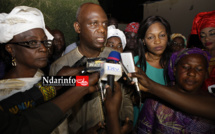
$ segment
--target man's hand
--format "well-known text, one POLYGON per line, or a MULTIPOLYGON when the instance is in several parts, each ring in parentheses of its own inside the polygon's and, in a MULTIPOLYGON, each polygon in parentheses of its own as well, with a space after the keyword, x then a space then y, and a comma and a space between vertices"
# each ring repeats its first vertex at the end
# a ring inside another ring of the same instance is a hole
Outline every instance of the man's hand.
POLYGON ((110 87, 111 86, 106 86, 106 96, 104 104, 106 109, 106 123, 107 129, 106 129, 108 134, 119 134, 121 133, 120 129, 119 120, 119 111, 122 100, 122 94, 121 89, 119 85, 119 83, 115 82, 115 88, 113 93, 112 90, 110 87))
POLYGON ((124 134, 130 134, 132 132, 133 128, 133 122, 127 117, 122 127, 121 128, 121 133, 124 134))
POLYGON ((115 88, 113 93, 112 90, 110 86, 108 84, 106 87, 106 96, 104 104, 106 109, 107 113, 119 113, 119 110, 121 105, 122 99, 122 95, 120 86, 118 82, 115 82, 115 86, 114 86, 115 88))

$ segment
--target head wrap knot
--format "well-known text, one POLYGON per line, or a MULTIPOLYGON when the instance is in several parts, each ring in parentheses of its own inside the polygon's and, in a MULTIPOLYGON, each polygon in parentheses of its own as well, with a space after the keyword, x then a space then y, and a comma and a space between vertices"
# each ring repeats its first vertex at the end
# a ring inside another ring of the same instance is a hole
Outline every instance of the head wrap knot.
POLYGON ((116 29, 114 25, 110 25, 109 27, 108 25, 108 32, 107 39, 111 37, 118 37, 121 39, 123 50, 125 47, 126 43, 126 39, 125 34, 121 31, 122 30, 116 29))
POLYGON ((48 39, 52 40, 53 38, 53 36, 46 30, 45 25, 44 18, 42 12, 36 8, 34 8, 26 6, 16 6, 9 14, 5 13, 1 13, 0 16, 0 43, 6 43, 10 41, 16 35, 29 30, 36 28, 42 28, 44 31, 48 39))
POLYGON ((192 29, 191 34, 198 34, 199 38, 200 37, 200 33, 203 28, 211 27, 215 27, 215 10, 213 11, 205 12, 201 12, 196 15, 193 21, 192 29))
POLYGON ((183 49, 180 51, 173 53, 170 59, 168 66, 168 74, 171 81, 174 81, 175 80, 174 73, 174 68, 177 63, 178 63, 181 58, 187 55, 192 54, 200 54, 204 56, 206 58, 207 62, 207 68, 211 57, 209 53, 205 51, 198 48, 186 48, 184 49, 183 49))
POLYGON ((137 33, 137 32, 139 28, 139 23, 137 22, 132 22, 128 24, 125 29, 125 32, 132 32, 137 33))

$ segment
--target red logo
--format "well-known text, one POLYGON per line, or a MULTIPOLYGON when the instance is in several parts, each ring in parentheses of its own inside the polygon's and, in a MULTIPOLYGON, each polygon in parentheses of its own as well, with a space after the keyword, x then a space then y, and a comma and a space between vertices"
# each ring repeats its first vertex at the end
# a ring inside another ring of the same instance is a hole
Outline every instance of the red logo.
POLYGON ((76 76, 76 86, 89 86, 89 76, 76 76))

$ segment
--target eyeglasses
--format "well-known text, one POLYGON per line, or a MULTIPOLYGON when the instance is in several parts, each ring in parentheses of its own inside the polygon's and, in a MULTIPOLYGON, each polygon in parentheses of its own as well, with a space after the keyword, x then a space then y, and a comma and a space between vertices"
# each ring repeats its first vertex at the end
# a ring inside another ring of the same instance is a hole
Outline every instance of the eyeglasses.
POLYGON ((33 41, 19 42, 11 42, 7 44, 14 44, 29 48, 33 48, 32 49, 40 47, 42 43, 46 48, 50 48, 51 47, 53 43, 52 44, 52 40, 46 40, 42 41, 32 40, 33 41))

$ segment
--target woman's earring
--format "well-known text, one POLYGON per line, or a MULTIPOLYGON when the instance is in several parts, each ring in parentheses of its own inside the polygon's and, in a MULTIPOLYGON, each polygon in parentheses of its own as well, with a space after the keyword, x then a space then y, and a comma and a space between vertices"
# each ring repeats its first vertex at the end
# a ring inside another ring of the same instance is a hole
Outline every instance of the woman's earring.
POLYGON ((16 60, 13 56, 12 59, 12 66, 16 66, 16 60))

